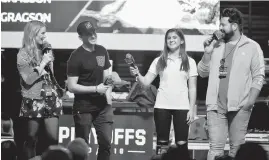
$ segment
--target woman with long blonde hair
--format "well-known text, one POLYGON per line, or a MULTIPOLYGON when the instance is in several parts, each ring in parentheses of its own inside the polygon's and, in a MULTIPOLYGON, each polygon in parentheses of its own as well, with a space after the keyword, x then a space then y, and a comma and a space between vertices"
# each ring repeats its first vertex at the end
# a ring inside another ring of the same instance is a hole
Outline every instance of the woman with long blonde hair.
POLYGON ((20 75, 20 79, 22 99, 22 103, 20 113, 20 117, 23 117, 27 119, 27 136, 26 140, 24 144, 25 158, 30 159, 36 155, 36 150, 37 134, 41 124, 43 122, 49 139, 46 141, 50 144, 54 144, 58 142, 58 117, 62 112, 62 102, 56 90, 54 80, 55 80, 52 69, 53 70, 52 66, 54 58, 51 50, 43 50, 46 43, 46 28, 45 24, 39 21, 31 21, 26 24, 24 29, 24 33, 22 43, 22 47, 17 55, 17 67, 20 75))
POLYGON ((166 152, 169 144, 169 135, 172 117, 173 117, 173 121, 175 134, 175 140, 178 150, 176 153, 179 157, 177 158, 189 158, 187 144, 188 138, 189 124, 193 121, 195 112, 196 93, 197 71, 196 62, 192 58, 188 56, 185 49, 186 47, 186 42, 182 31, 176 28, 172 28, 167 31, 165 35, 165 39, 164 48, 160 56, 155 59, 152 63, 147 74, 144 76, 141 75, 137 67, 130 67, 130 71, 132 75, 138 75, 137 78, 140 83, 145 86, 149 86, 158 74, 160 77, 160 84, 158 91, 154 108, 154 118, 157 136, 157 143, 156 154, 160 155, 166 152))

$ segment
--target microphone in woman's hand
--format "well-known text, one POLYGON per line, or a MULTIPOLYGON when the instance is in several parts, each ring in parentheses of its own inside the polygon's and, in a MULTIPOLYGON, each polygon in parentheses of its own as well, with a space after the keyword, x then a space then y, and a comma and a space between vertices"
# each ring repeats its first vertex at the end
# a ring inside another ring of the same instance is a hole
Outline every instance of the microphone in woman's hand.
POLYGON ((43 43, 41 49, 43 53, 47 53, 48 51, 52 50, 52 48, 51 44, 46 41, 43 41, 43 43))
MULTIPOLYGON (((130 66, 134 68, 136 68, 135 61, 133 57, 130 53, 127 53, 126 56, 126 58, 124 59, 126 63, 130 66)), ((136 78, 138 75, 139 74, 135 74, 136 78)))
MULTIPOLYGON (((50 43, 49 43, 45 40, 44 40, 42 45, 41 48, 43 54, 47 54, 48 51, 52 51, 52 47, 50 43)), ((54 56, 52 53, 52 57, 53 57, 51 61, 47 63, 48 64, 44 67, 48 69, 50 68, 50 66, 54 60, 54 56)))
POLYGON ((124 59, 126 63, 130 66, 135 68, 136 67, 134 58, 133 57, 130 53, 127 53, 126 56, 126 58, 124 59))

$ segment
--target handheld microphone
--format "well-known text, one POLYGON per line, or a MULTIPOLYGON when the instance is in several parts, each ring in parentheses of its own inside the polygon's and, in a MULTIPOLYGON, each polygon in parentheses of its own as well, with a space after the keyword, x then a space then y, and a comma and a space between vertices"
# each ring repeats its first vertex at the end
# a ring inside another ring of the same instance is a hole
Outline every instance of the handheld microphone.
POLYGON ((135 66, 135 61, 133 57, 130 53, 127 53, 126 56, 126 58, 124 59, 127 64, 135 68, 136 64, 135 66))
POLYGON ((113 85, 114 83, 113 78, 112 80, 112 76, 108 76, 108 78, 107 76, 104 82, 105 85, 113 85))
MULTIPOLYGON (((49 51, 53 50, 52 49, 52 48, 51 44, 46 41, 43 41, 43 43, 41 47, 42 53, 45 54, 49 51)), ((45 68, 47 68, 47 70, 52 63, 51 62, 47 64, 45 68)), ((53 57, 53 54, 52 55, 53 57)))
POLYGON ((52 50, 52 48, 51 44, 46 41, 44 41, 41 48, 42 52, 45 53, 48 51, 52 50))
POLYGON ((213 41, 214 40, 218 41, 224 38, 225 34, 219 30, 216 30, 213 34, 211 40, 210 40, 208 45, 210 45, 213 41))
MULTIPOLYGON (((130 66, 134 68, 136 68, 135 61, 133 57, 130 53, 127 53, 126 56, 126 58, 124 59, 126 63, 130 66)), ((134 75, 137 76, 138 76, 138 74, 134 75)))

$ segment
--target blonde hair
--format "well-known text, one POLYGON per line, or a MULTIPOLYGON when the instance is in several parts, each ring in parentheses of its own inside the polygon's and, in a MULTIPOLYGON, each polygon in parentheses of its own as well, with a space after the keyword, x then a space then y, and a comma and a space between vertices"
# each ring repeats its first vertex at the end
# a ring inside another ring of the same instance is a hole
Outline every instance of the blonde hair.
POLYGON ((26 52, 29 56, 31 60, 31 64, 33 65, 37 65, 39 64, 41 59, 41 55, 39 53, 39 49, 36 43, 36 39, 35 39, 41 28, 46 27, 45 24, 39 21, 34 20, 29 22, 28 22, 24 28, 24 33, 22 43, 22 47, 26 52))

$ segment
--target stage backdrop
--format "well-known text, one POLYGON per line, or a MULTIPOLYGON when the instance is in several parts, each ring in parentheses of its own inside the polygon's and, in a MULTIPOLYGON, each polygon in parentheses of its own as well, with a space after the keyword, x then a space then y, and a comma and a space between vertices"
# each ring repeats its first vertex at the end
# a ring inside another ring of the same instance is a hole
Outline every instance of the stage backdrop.
POLYGON ((76 33, 76 27, 81 21, 90 20, 94 22, 98 29, 99 42, 109 49, 142 50, 159 50, 163 48, 164 34, 168 28, 177 27, 182 28, 187 37, 187 41, 196 42, 200 43, 187 43, 187 50, 194 51, 201 50, 203 41, 206 35, 210 34, 219 27, 219 0, 157 0, 82 0, 78 1, 50 0, 1 0, 2 48, 17 48, 21 46, 21 40, 23 28, 28 21, 33 20, 39 20, 44 22, 47 26, 48 35, 49 39, 52 43, 54 48, 76 48, 80 43, 76 33))
MULTIPOLYGON (((111 150, 112 160, 135 160, 139 159, 144 160, 148 159, 152 156, 153 148, 153 122, 152 113, 137 113, 121 113, 115 114, 112 135, 112 146, 111 150)), ((72 115, 62 115, 59 120, 59 144, 66 146, 69 142, 75 138, 75 132, 74 123, 72 115)), ((97 140, 96 133, 94 128, 92 128, 92 132, 89 136, 89 142, 90 146, 89 149, 90 159, 96 159, 98 145, 97 144, 97 140)))

